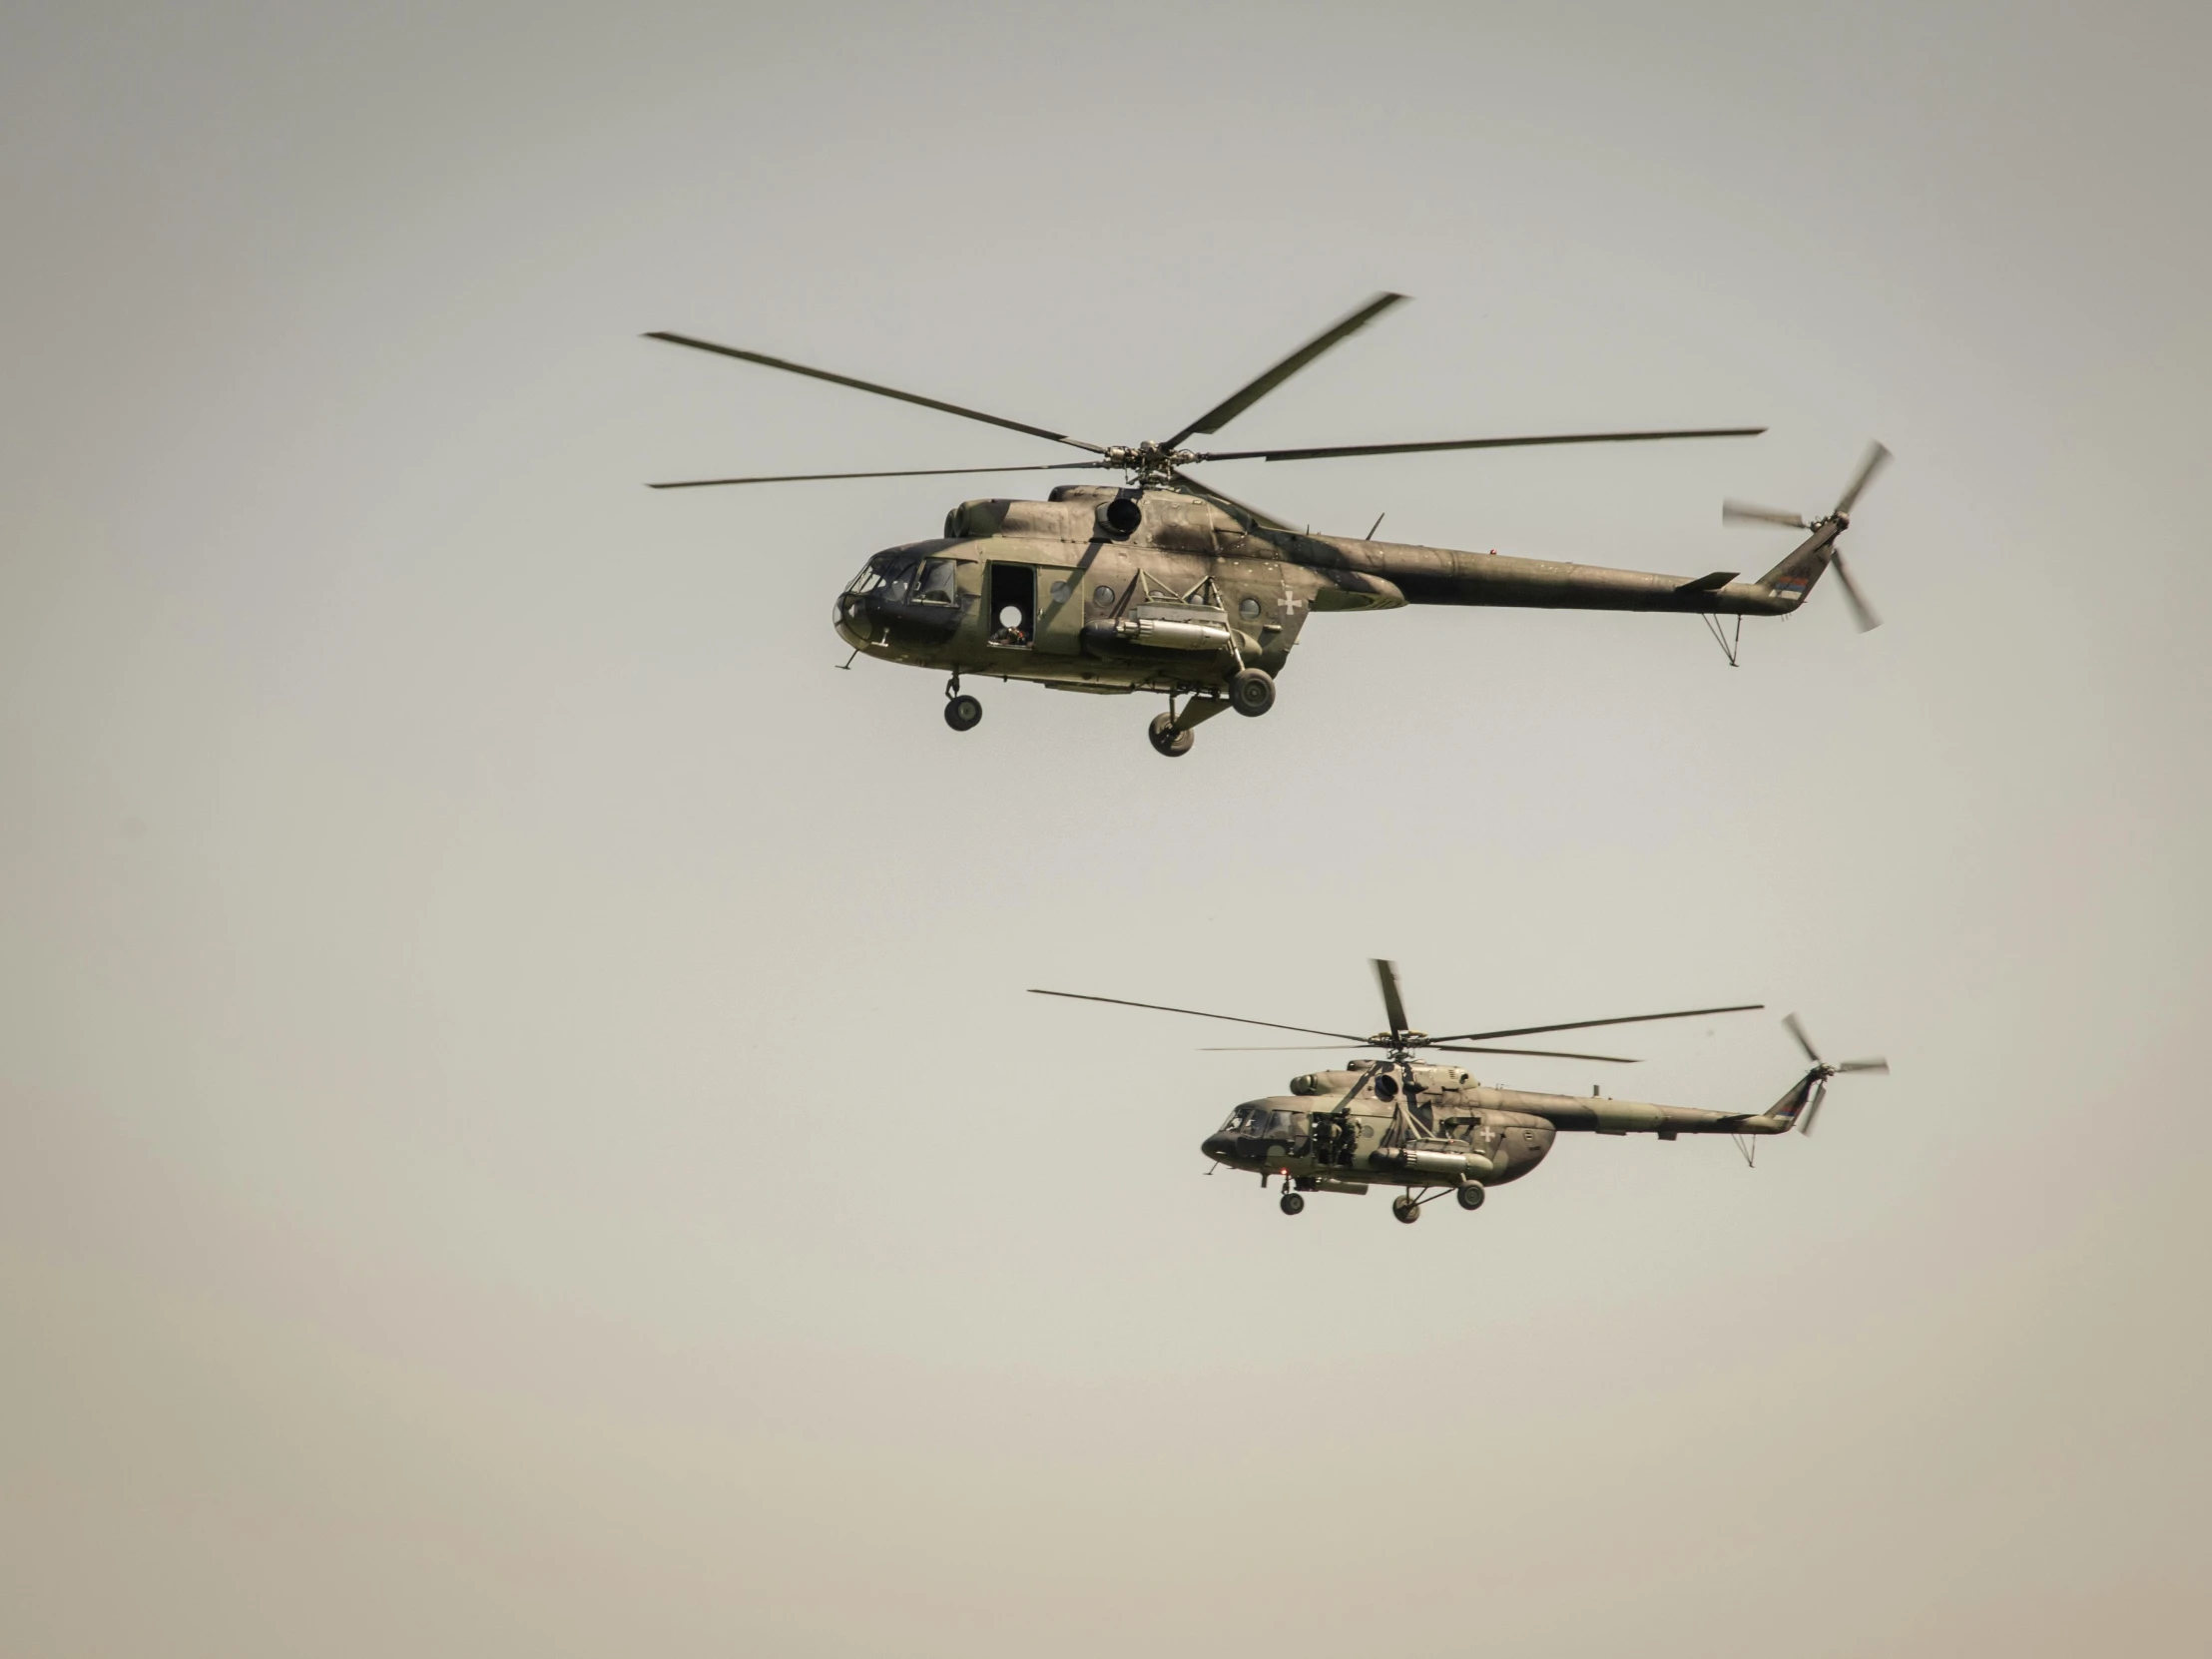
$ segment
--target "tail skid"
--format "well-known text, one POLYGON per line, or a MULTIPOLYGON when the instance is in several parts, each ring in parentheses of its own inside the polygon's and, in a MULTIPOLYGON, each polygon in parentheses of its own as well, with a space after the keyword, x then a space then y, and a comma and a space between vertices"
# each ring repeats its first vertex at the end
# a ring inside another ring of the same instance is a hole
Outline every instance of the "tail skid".
POLYGON ((1801 1077, 1766 1111, 1750 1118, 1737 1120, 1730 1132, 1731 1138, 1748 1167, 1755 1167, 1758 1142, 1765 1137, 1786 1134, 1798 1126, 1810 1103, 1815 1112, 1826 1086, 1827 1068, 1818 1065, 1801 1077))

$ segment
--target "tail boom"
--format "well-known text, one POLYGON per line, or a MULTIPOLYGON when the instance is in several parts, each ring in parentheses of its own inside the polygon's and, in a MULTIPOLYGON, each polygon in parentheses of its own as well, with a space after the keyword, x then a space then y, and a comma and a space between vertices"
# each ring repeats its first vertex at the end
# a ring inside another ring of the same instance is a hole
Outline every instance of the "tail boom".
POLYGON ((1832 557, 1833 532, 1824 529, 1758 582, 1740 582, 1731 571, 1693 577, 1398 544, 1320 537, 1300 538, 1295 557, 1328 580, 1340 574, 1351 585, 1382 578, 1410 604, 1718 614, 1785 615, 1797 609, 1832 557))

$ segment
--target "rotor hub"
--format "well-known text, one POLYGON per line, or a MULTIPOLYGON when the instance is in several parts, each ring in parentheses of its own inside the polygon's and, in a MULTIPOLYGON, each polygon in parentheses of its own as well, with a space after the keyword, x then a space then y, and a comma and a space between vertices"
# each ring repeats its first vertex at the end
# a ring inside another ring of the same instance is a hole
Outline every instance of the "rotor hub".
POLYGON ((1197 458, 1193 452, 1185 449, 1172 449, 1153 441, 1148 440, 1137 444, 1109 446, 1105 451, 1105 465, 1121 467, 1142 479, 1166 478, 1177 466, 1193 463, 1197 458))

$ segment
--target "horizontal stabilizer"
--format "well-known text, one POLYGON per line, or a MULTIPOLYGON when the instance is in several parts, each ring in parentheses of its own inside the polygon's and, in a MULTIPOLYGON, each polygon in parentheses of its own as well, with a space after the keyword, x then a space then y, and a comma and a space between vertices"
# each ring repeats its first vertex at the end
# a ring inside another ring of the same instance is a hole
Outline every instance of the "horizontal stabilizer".
POLYGON ((1736 579, 1740 573, 1735 571, 1716 571, 1679 585, 1676 592, 1710 592, 1717 591, 1736 579))

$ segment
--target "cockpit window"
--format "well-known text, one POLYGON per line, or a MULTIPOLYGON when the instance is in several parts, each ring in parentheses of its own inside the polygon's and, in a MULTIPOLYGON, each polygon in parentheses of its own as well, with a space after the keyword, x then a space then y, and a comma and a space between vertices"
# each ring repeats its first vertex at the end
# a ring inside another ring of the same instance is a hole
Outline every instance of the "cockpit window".
POLYGON ((903 603, 907 598, 918 560, 911 554, 894 551, 877 555, 871 559, 860 581, 866 582, 872 576, 874 584, 892 604, 903 603))
POLYGON ((1301 1133, 1300 1114, 1256 1105, 1247 1105, 1236 1108, 1221 1128, 1224 1133, 1291 1136, 1301 1133))
POLYGON ((913 596, 919 602, 945 604, 956 603, 958 597, 957 582, 957 561, 950 559, 931 559, 923 562, 913 596))
POLYGON ((857 595, 878 592, 892 605, 914 602, 951 605, 958 604, 958 559, 921 557, 908 549, 891 549, 873 556, 848 586, 846 592, 857 595))

